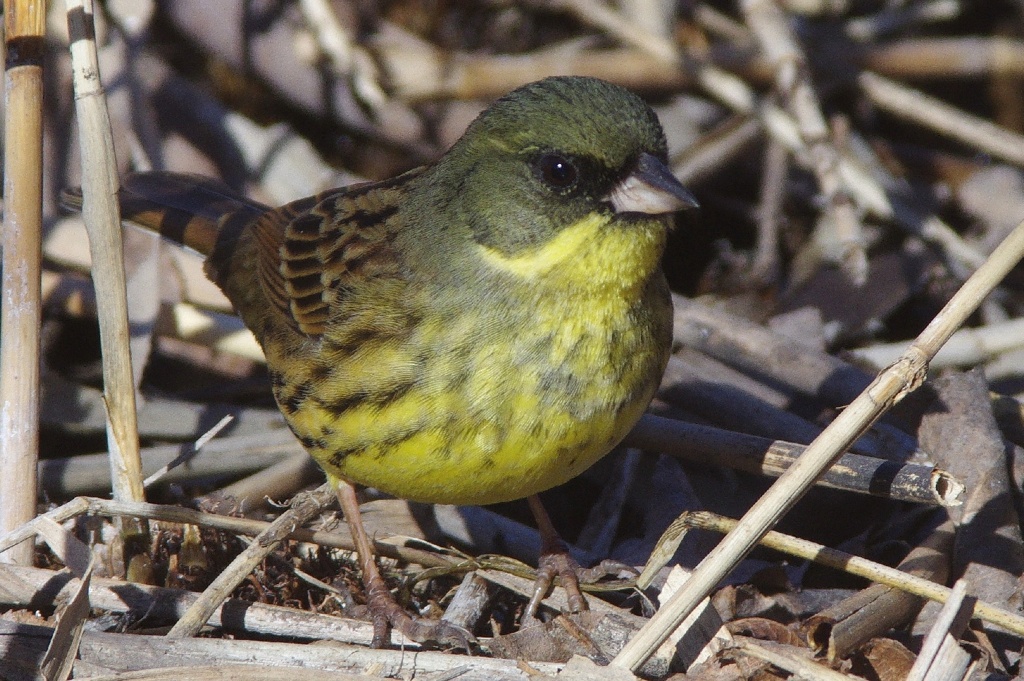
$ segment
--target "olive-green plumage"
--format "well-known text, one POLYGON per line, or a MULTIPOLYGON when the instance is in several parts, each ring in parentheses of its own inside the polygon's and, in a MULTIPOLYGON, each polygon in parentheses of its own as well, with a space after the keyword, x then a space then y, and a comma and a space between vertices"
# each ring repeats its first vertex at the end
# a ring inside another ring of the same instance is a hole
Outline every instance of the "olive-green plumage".
POLYGON ((383 182, 333 190, 274 210, 242 199, 203 179, 164 172, 129 176, 122 194, 124 216, 208 254, 208 274, 222 287, 266 352, 275 397, 291 428, 329 476, 372 486, 405 498, 444 503, 489 503, 527 496, 568 480, 609 451, 633 425, 651 399, 667 359, 671 335, 670 297, 659 263, 672 213, 694 202, 667 170, 665 139, 653 111, 637 97, 614 85, 587 78, 552 78, 525 86, 492 104, 438 162, 383 182))

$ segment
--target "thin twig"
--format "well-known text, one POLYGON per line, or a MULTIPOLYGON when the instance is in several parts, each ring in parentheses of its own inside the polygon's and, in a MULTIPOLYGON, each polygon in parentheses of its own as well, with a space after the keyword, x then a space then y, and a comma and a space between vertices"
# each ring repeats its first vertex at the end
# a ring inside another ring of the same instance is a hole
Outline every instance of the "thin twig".
POLYGON ((213 438, 233 420, 234 415, 228 414, 221 418, 219 422, 208 430, 189 447, 172 461, 162 466, 144 480, 143 486, 148 487, 162 478, 172 469, 182 465, 197 455, 203 446, 213 438))

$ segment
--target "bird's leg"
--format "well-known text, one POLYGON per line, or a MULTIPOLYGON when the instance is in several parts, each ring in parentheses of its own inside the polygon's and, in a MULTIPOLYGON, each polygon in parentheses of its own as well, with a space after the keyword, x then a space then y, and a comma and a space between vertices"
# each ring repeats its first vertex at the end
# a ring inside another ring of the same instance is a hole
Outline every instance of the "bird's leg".
POLYGON ((459 627, 443 621, 421 620, 410 616, 393 598, 375 562, 373 546, 362 522, 356 491, 352 485, 342 480, 338 480, 336 490, 340 505, 350 530, 359 560, 363 583, 367 596, 367 606, 372 618, 374 631, 371 647, 380 648, 388 643, 388 627, 393 627, 411 640, 423 643, 441 643, 470 650, 470 642, 474 640, 470 633, 459 627))
POLYGON ((578 584, 581 568, 569 554, 568 547, 554 527, 538 495, 530 495, 527 500, 538 526, 542 542, 535 589, 527 608, 526 616, 531 619, 535 616, 541 602, 548 593, 556 576, 567 593, 568 610, 575 613, 587 610, 587 604, 578 584))

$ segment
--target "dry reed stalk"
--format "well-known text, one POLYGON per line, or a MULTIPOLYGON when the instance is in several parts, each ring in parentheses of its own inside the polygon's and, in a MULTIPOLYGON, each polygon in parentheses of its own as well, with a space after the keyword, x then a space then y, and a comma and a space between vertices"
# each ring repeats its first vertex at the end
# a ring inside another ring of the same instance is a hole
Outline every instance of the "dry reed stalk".
MULTIPOLYGON (((0 349, 0 468, 5 472, 0 478, 0 534, 13 529, 34 517, 37 483, 39 391, 42 153, 43 43, 46 3, 27 0, 4 0, 6 61, 5 82, 6 117, 4 138, 3 297, 0 316, 3 339, 0 349)), ((33 544, 23 543, 0 556, 0 561, 32 565, 33 544)))
MULTIPOLYGON (((111 128, 98 63, 92 0, 67 0, 69 34, 82 161, 83 217, 89 234, 93 281, 97 296, 104 383, 104 399, 107 410, 107 435, 114 497, 119 500, 144 501, 137 423, 134 380, 131 364, 124 258, 117 193, 118 183, 111 128)), ((121 527, 130 578, 146 581, 149 545, 148 527, 145 521, 132 519, 125 522, 121 527), (141 558, 134 569, 130 562, 135 554, 141 558)))

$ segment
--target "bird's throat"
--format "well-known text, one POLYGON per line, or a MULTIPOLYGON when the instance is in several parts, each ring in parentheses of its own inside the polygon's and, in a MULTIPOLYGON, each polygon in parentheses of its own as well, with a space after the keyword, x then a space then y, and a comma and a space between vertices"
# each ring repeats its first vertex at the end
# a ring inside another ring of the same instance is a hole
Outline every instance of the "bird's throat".
POLYGON ((624 221, 602 213, 594 213, 566 228, 548 242, 529 251, 508 255, 488 246, 478 245, 485 266, 538 286, 555 289, 618 292, 642 288, 659 265, 666 238, 665 218, 655 216, 645 220, 624 221))

